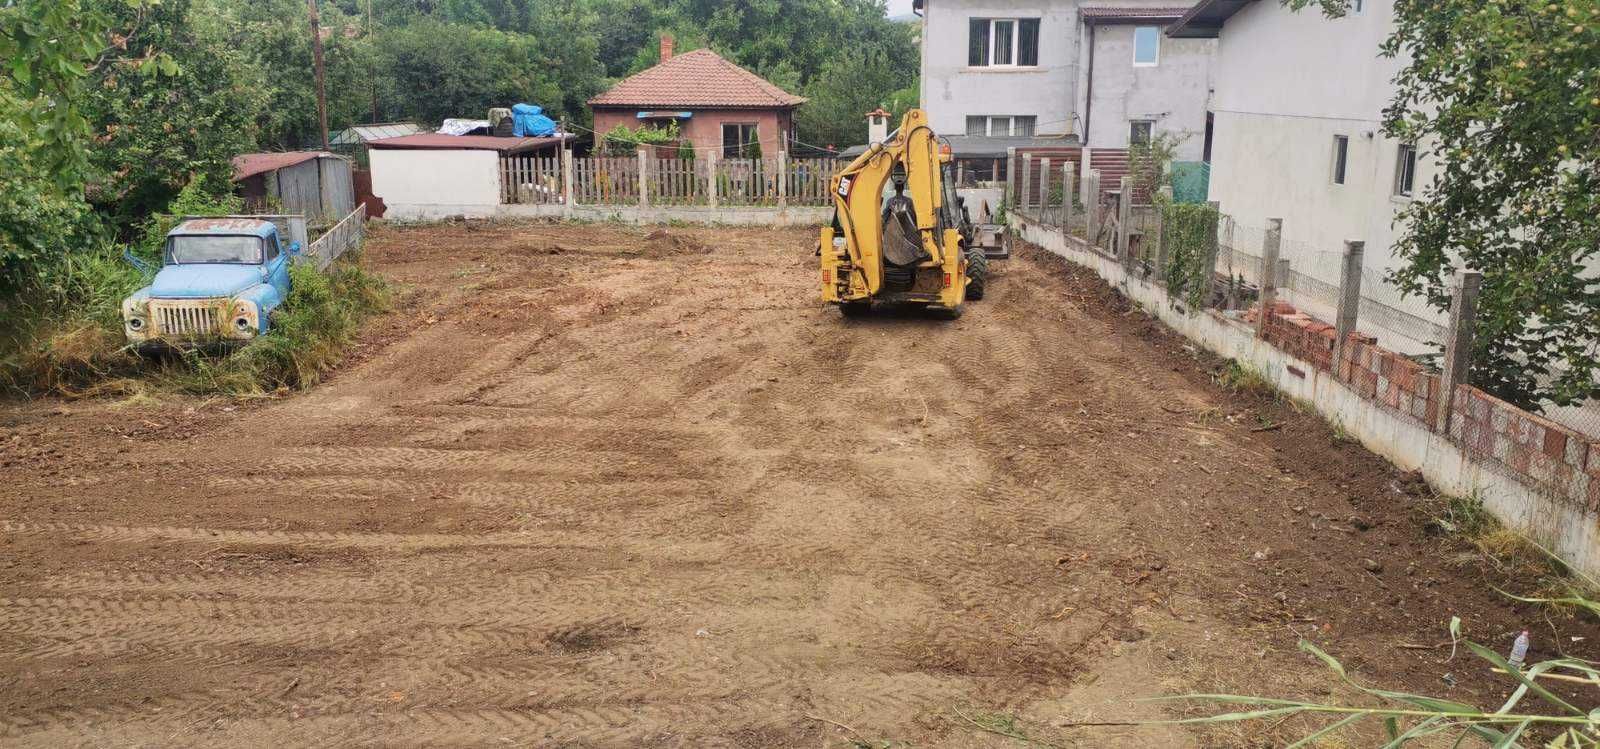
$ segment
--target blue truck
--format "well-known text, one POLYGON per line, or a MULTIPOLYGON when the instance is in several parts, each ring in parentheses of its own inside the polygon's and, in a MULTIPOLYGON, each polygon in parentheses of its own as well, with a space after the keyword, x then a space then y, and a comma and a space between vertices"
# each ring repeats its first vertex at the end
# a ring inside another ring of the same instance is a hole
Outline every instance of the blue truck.
POLYGON ((289 264, 302 250, 297 242, 283 243, 275 223, 264 219, 229 217, 185 219, 167 234, 162 252, 162 265, 151 283, 123 300, 122 309, 127 341, 141 347, 244 343, 271 329, 271 314, 287 297, 290 290, 289 264))

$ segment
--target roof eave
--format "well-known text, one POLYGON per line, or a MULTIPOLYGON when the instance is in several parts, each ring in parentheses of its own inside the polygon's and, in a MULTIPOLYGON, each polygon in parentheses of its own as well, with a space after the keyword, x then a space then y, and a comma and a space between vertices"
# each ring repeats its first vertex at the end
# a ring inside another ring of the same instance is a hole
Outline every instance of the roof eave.
POLYGON ((1202 0, 1168 28, 1165 35, 1175 38, 1217 38, 1226 21, 1254 0, 1202 0))

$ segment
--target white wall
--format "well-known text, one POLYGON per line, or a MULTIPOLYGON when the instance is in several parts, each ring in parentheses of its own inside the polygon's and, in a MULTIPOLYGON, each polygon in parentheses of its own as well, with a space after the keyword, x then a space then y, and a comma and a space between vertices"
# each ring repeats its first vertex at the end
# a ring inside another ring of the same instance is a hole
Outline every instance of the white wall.
POLYGON ((1125 149, 1129 144, 1129 123, 1133 120, 1154 120, 1156 132, 1183 137, 1174 157, 1181 161, 1197 161, 1203 159, 1206 116, 1212 84, 1212 65, 1217 46, 1216 39, 1173 39, 1162 34, 1156 66, 1133 66, 1134 24, 1102 24, 1093 28, 1093 85, 1085 85, 1084 97, 1092 99, 1087 109, 1088 129, 1087 146, 1125 149))
POLYGON ((373 149, 369 153, 373 193, 384 200, 387 210, 386 217, 401 219, 421 219, 460 215, 477 217, 494 215, 500 202, 498 152, 483 150, 429 150, 373 149))
MULTIPOLYGON (((1379 45, 1392 29, 1392 0, 1366 0, 1364 13, 1331 20, 1312 9, 1296 13, 1270 2, 1251 3, 1224 24, 1215 66, 1214 133, 1210 196, 1243 227, 1263 228, 1268 217, 1283 218, 1285 249, 1301 246, 1336 256, 1346 238, 1366 241, 1366 266, 1383 271, 1393 264, 1390 249, 1397 233, 1392 225, 1395 213, 1407 201, 1392 195, 1398 143, 1381 135, 1381 114, 1394 92, 1391 81, 1403 62, 1379 57, 1379 45), (1345 185, 1332 183, 1333 144, 1335 134, 1349 136, 1345 185)), ((1423 143, 1415 181, 1418 191, 1427 185, 1434 172, 1423 143)), ((1314 275, 1337 282, 1336 261, 1314 275)))
POLYGON ((1034 115, 1037 119, 1036 134, 1060 134, 1072 132, 1079 52, 1077 38, 1077 2, 1028 2, 1024 0, 928 0, 925 7, 921 67, 921 102, 936 133, 964 134, 967 115, 1034 115), (1040 18, 1039 66, 1027 68, 968 67, 969 19, 974 18, 1040 18))

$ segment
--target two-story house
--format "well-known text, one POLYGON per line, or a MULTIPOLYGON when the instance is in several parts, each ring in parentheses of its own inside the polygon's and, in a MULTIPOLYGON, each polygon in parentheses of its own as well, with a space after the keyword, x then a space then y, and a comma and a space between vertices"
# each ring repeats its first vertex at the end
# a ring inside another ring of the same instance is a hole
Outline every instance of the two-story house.
POLYGON ((1153 0, 1106 0, 1088 5, 1077 0, 1022 2, 1015 0, 917 0, 913 7, 922 17, 921 101, 936 132, 950 135, 958 158, 983 157, 1004 146, 1065 145, 1116 148, 1166 132, 1182 136, 1178 159, 1203 159, 1214 40, 1170 38, 1163 32, 1189 9, 1153 0))

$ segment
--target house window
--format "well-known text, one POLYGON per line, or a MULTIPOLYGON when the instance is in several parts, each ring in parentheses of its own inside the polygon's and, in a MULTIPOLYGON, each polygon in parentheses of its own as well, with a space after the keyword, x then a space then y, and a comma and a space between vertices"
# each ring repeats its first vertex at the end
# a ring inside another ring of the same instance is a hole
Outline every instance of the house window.
POLYGON ((1346 183, 1346 173, 1348 146, 1348 136, 1335 134, 1333 145, 1332 183, 1341 185, 1346 183))
POLYGON ((1006 136, 1031 137, 1035 134, 1036 116, 995 116, 975 115, 966 117, 966 134, 970 136, 980 136, 1001 137, 1006 136))
POLYGON ((1160 31, 1158 27, 1150 26, 1142 26, 1134 28, 1134 56, 1133 65, 1138 66, 1153 66, 1158 64, 1160 41, 1160 31))
POLYGON ((746 157, 758 147, 757 125, 753 123, 723 123, 722 132, 723 156, 727 158, 739 158, 746 157))
POLYGON ((1415 146, 1410 144, 1401 144, 1398 148, 1394 188, 1394 194, 1403 197, 1409 197, 1413 196, 1417 156, 1415 146))
POLYGON ((1130 146, 1147 146, 1153 141, 1153 133, 1154 121, 1148 120, 1130 120, 1129 141, 1130 146))
POLYGON ((1002 19, 974 18, 969 20, 969 66, 980 67, 1029 67, 1038 65, 1039 19, 1002 19))
POLYGON ((1351 0, 1349 5, 1350 11, 1353 15, 1358 15, 1362 13, 1364 9, 1364 0, 1351 0))

